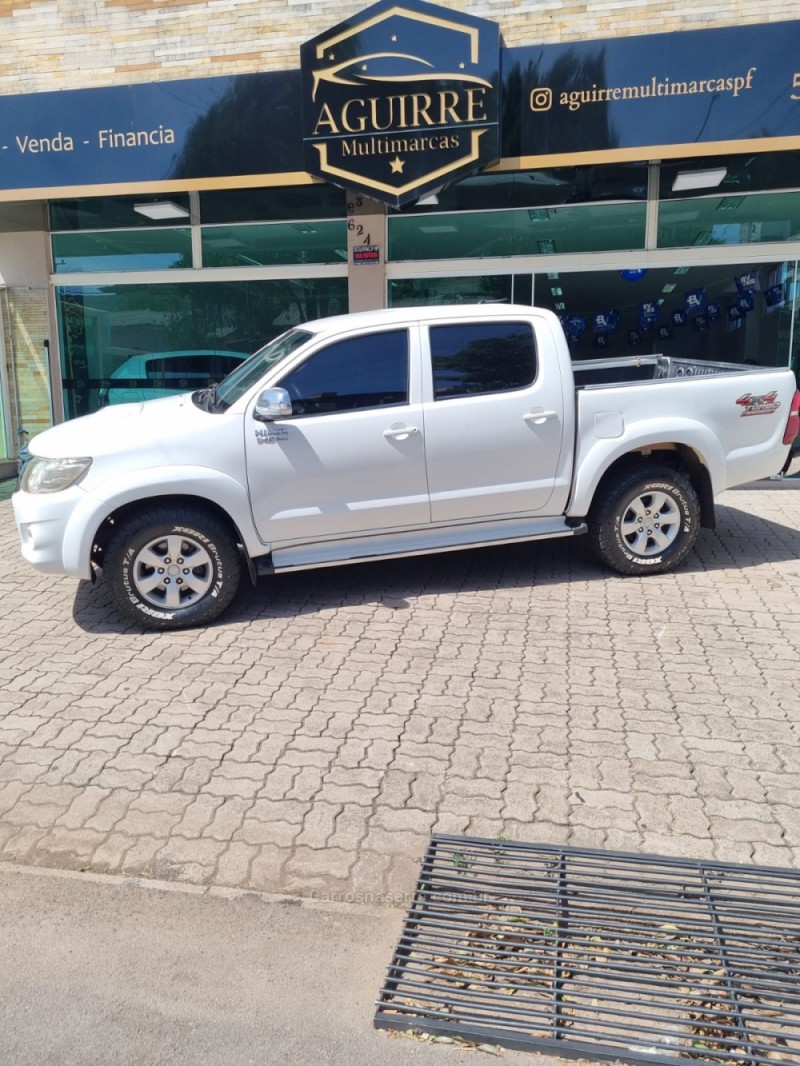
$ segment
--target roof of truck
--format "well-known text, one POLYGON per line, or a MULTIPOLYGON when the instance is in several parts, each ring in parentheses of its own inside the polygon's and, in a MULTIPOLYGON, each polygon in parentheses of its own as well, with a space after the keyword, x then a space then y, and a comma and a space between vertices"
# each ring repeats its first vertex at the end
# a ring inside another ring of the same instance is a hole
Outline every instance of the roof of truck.
POLYGON ((556 321, 556 316, 548 310, 531 306, 505 303, 458 303, 373 310, 321 318, 298 324, 296 328, 308 330, 317 334, 345 332, 352 329, 358 329, 419 321, 430 322, 439 319, 445 321, 452 320, 504 318, 535 315, 539 317, 550 317, 556 321))

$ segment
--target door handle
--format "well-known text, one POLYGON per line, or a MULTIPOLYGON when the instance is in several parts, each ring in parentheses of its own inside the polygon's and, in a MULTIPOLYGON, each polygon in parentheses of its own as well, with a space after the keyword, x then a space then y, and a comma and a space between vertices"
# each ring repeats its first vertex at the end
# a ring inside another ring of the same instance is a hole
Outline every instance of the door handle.
POLYGON ((558 417, 557 411, 539 409, 539 410, 532 411, 523 415, 523 420, 527 423, 537 425, 543 424, 558 417))
POLYGON ((401 441, 420 432, 418 428, 414 426, 393 426, 383 431, 383 436, 388 439, 401 441))

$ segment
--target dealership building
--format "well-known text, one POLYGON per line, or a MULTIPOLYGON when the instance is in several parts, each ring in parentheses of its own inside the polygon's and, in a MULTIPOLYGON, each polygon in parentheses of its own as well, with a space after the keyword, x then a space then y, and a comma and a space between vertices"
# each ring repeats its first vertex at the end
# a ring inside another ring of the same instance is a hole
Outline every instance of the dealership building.
POLYGON ((676 0, 668 9, 653 0, 517 0, 458 0, 445 6, 413 0, 311 4, 280 0, 96 0, 0 4, 0 473, 11 471, 19 448, 45 426, 117 403, 205 385, 287 327, 311 318, 376 307, 485 302, 537 304, 560 315, 575 360, 659 352, 709 360, 800 367, 798 264, 800 257, 800 25, 788 0, 708 0, 702 11, 691 0, 676 0))

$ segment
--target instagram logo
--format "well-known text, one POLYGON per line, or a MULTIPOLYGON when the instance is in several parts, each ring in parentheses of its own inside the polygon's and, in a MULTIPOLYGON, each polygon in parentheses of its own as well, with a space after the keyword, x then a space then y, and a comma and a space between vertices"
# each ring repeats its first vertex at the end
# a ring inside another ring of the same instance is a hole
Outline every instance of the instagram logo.
POLYGON ((530 98, 530 109, 535 112, 543 112, 551 109, 553 100, 551 88, 538 88, 531 91, 530 98))

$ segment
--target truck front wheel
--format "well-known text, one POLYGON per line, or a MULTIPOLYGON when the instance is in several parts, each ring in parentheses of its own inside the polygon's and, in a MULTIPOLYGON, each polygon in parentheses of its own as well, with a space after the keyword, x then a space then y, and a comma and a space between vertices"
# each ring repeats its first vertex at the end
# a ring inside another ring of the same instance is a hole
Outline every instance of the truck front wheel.
POLYGON ((241 572, 239 553, 231 533, 225 523, 216 516, 198 509, 181 510, 165 506, 151 508, 122 520, 116 528, 105 552, 104 573, 116 605, 124 615, 152 629, 167 629, 203 625, 218 617, 232 601, 238 588, 241 572))
POLYGON ((698 535, 700 523, 700 506, 697 494, 689 480, 682 474, 666 466, 653 466, 646 469, 630 469, 601 489, 590 514, 590 534, 596 555, 611 568, 624 575, 667 572, 678 566, 690 552, 698 535))

